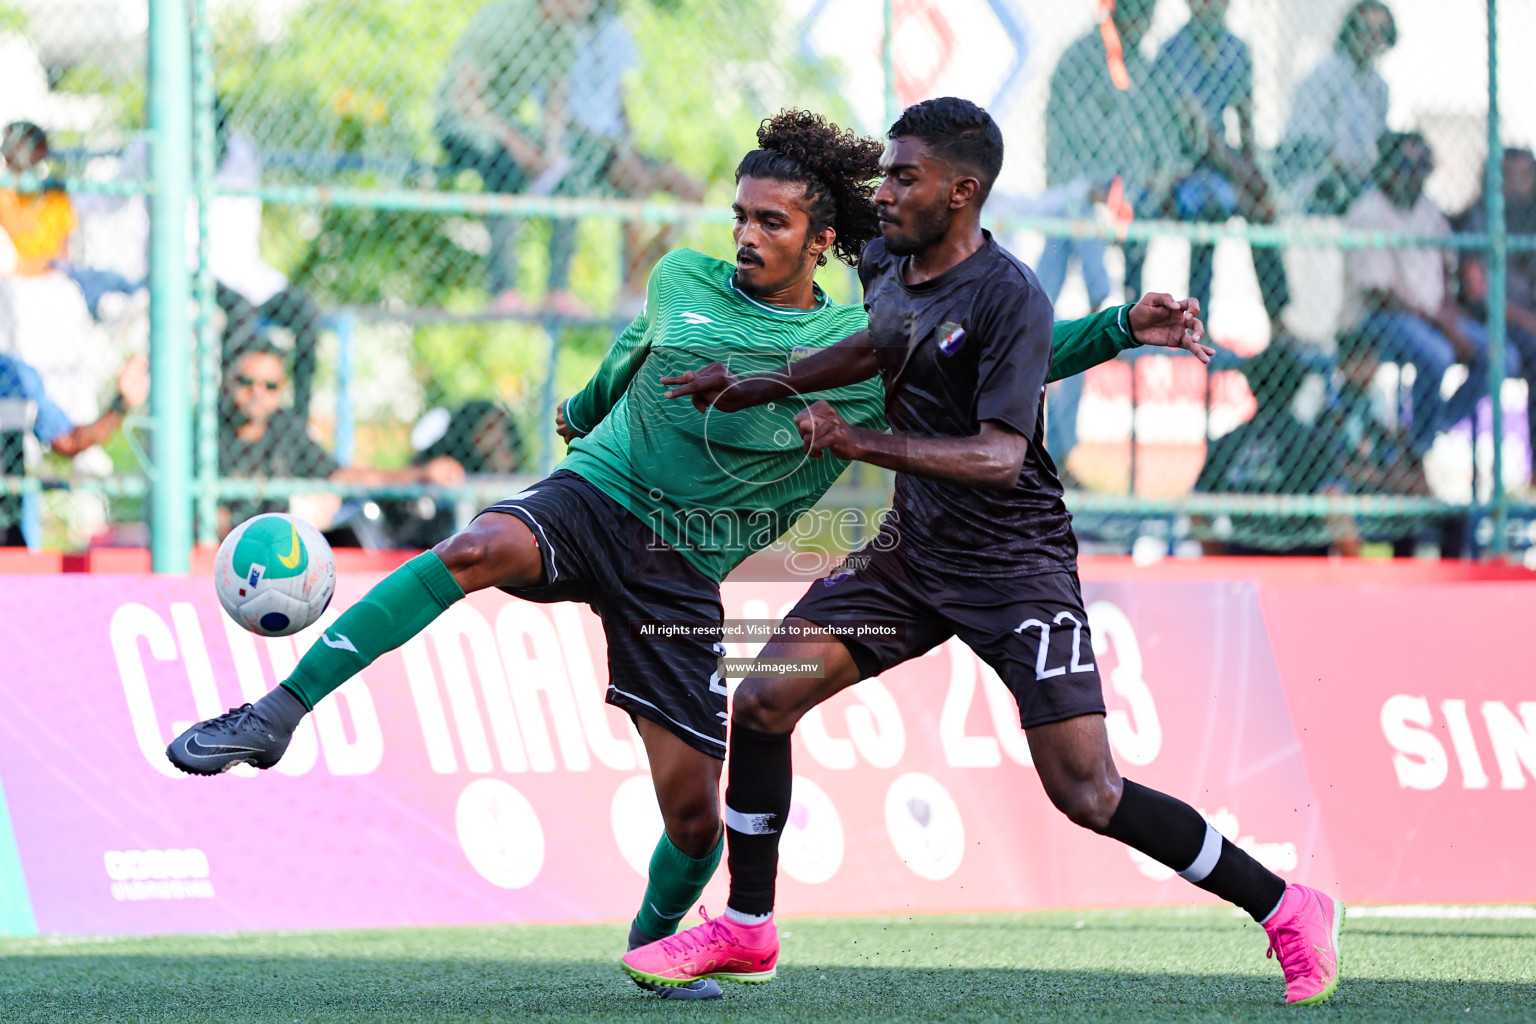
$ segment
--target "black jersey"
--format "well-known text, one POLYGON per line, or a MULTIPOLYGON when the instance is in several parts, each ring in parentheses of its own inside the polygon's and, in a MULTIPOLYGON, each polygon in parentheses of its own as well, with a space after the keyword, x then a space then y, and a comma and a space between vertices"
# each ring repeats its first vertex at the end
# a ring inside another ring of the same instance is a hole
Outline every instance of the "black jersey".
POLYGON ((905 261, 889 254, 882 238, 866 245, 859 266, 872 340, 886 389, 886 416, 893 431, 913 437, 950 438, 975 436, 984 421, 997 421, 1031 440, 1017 481, 1010 490, 996 490, 898 473, 890 529, 905 560, 949 574, 1005 578, 1074 569, 1077 550, 1056 469, 1043 446, 1043 400, 1052 349, 1053 308, 1031 270, 986 235, 982 247, 959 265, 920 285, 906 285, 901 274, 905 261))

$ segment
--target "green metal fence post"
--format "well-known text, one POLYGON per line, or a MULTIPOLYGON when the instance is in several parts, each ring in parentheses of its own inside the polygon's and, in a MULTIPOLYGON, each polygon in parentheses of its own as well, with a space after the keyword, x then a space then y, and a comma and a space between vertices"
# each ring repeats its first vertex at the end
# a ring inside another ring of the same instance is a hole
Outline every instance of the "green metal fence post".
POLYGON ((1493 528, 1492 551, 1496 557, 1507 552, 1506 528, 1508 500, 1503 481, 1503 432, 1501 390, 1505 374, 1507 272, 1507 233, 1502 170, 1503 150, 1500 125, 1497 48, 1497 0, 1487 0, 1488 76, 1488 150, 1485 193, 1489 240, 1488 325, 1490 352, 1489 375, 1493 438, 1491 515, 1493 528))
POLYGON ((893 50, 894 18, 894 0, 884 0, 883 11, 883 24, 881 44, 881 55, 884 85, 886 127, 894 124, 900 113, 896 89, 893 50))
POLYGON ((218 397, 221 386, 221 346, 213 331, 214 286, 209 257, 209 222, 216 147, 214 110, 215 94, 212 65, 212 36, 207 0, 192 0, 193 32, 192 96, 194 153, 192 183, 198 214, 197 253, 195 292, 197 307, 195 326, 198 378, 196 405, 196 535, 198 544, 213 544, 217 539, 218 397))
POLYGON ((190 567, 191 528, 190 517, 191 447, 188 384, 190 322, 188 317, 189 283, 186 224, 191 168, 190 40, 185 0, 149 0, 149 121, 151 142, 150 331, 154 474, 151 505, 151 550, 153 570, 158 573, 186 573, 190 567))

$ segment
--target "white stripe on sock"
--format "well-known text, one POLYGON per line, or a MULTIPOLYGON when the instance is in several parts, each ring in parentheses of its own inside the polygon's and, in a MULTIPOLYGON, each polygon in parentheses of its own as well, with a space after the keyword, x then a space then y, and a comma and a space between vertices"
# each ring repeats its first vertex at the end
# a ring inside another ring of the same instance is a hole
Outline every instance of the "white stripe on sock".
POLYGON ((772 826, 777 815, 770 813, 746 814, 735 810, 727 805, 725 809, 725 824, 730 829, 746 835, 770 835, 779 831, 772 826))
POLYGON ((1178 872, 1181 877, 1193 883, 1197 883, 1207 878, 1217 864, 1221 854, 1223 837, 1208 821, 1201 851, 1188 867, 1178 872))

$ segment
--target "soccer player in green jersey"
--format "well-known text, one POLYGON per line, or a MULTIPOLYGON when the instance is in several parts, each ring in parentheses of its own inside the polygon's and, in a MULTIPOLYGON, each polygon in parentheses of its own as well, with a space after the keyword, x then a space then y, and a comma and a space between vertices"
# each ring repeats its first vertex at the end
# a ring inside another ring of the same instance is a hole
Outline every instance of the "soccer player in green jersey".
MULTIPOLYGON (((609 702, 630 713, 646 748, 665 829, 651 860, 647 891, 631 930, 631 948, 671 934, 708 882, 723 850, 718 787, 726 749, 727 689, 719 673, 722 578, 751 553, 769 545, 822 496, 848 463, 832 458, 806 459, 793 418, 810 402, 788 401, 730 417, 710 418, 665 397, 664 379, 718 359, 747 374, 765 371, 866 329, 863 307, 833 304, 813 280, 829 254, 851 265, 880 230, 872 198, 882 147, 803 111, 785 111, 761 125, 758 142, 737 168, 734 265, 684 249, 665 255, 650 276, 646 309, 619 337, 588 385, 564 404, 557 425, 571 449, 551 476, 482 512, 466 529, 394 572, 343 614, 281 684, 259 701, 189 728, 167 748, 171 763, 192 774, 214 774, 241 762, 269 768, 280 759, 298 722, 316 703, 382 654, 407 642, 466 593, 495 586, 527 601, 588 603, 603 621, 608 645, 609 702), (685 641, 656 642, 634 636, 630 624, 646 620, 704 624, 685 641)), ((1077 373, 1140 342, 1187 348, 1208 359, 1190 303, 1149 295, 1143 302, 1056 327, 1053 350, 1057 374, 1077 373)), ((833 401, 851 423, 883 431, 883 388, 874 380, 812 396, 833 401)), ((673 998, 706 998, 720 993, 714 981, 666 991, 673 998)))

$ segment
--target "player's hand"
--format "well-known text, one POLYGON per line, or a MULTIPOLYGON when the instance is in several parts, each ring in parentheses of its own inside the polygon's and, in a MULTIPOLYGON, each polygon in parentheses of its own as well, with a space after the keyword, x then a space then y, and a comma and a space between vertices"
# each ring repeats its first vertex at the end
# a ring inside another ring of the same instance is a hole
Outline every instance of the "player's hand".
POLYGON ((662 396, 667 399, 689 397, 697 411, 704 412, 712 407, 724 412, 738 411, 729 392, 741 382, 729 369, 719 362, 714 362, 698 370, 686 372, 678 376, 659 378, 662 385, 674 385, 662 396))
POLYGON ((128 359, 117 376, 117 385, 125 405, 130 409, 136 408, 147 400, 150 388, 150 379, 148 357, 142 354, 136 354, 128 359))
POLYGON ((822 400, 814 403, 796 415, 794 422, 801 435, 805 450, 811 457, 821 457, 824 451, 829 451, 837 458, 848 460, 856 459, 855 430, 828 402, 822 400))
POLYGON ((564 411, 566 402, 562 401, 556 407, 554 419, 556 433, 564 440, 567 445, 578 436, 566 420, 564 411))
POLYGON ((1202 343, 1205 331, 1204 324, 1199 318, 1200 309, 1198 299, 1175 300, 1171 295, 1164 293, 1147 293, 1129 311, 1128 320, 1132 336, 1139 343, 1150 346, 1174 348, 1188 351, 1203 363, 1208 363, 1215 352, 1214 348, 1202 343))

